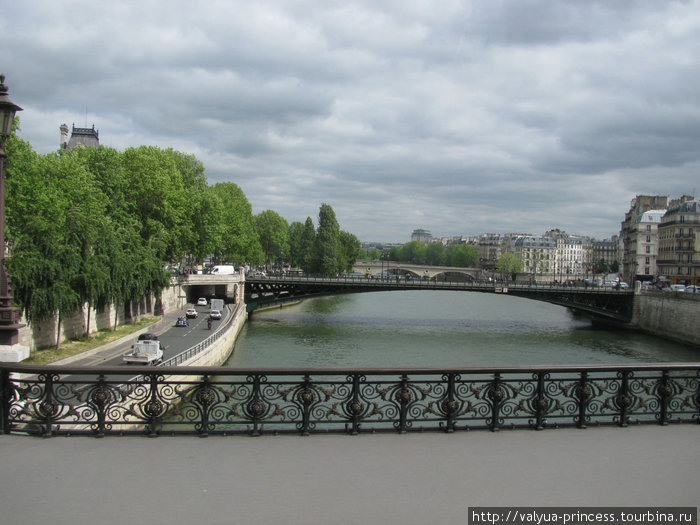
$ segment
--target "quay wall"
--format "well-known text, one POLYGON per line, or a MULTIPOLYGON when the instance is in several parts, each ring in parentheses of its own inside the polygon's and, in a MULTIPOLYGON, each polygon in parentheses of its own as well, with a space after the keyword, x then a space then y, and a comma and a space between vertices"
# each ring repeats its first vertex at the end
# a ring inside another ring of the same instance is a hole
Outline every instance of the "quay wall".
MULTIPOLYGON (((111 328, 115 325, 129 324, 143 317, 156 316, 185 308, 187 301, 187 296, 183 286, 188 283, 173 279, 170 286, 162 291, 159 297, 151 296, 144 298, 138 302, 131 302, 129 312, 123 304, 117 305, 112 304, 99 311, 85 303, 82 308, 71 315, 61 319, 60 336, 61 341, 78 339, 84 336, 89 329, 89 333, 93 334, 99 331, 111 328)), ((58 315, 43 321, 28 323, 23 314, 20 322, 26 325, 19 330, 19 343, 33 350, 55 346, 58 335, 58 315)))
POLYGON ((663 337, 700 348, 700 294, 676 292, 646 291, 638 290, 635 296, 634 312, 632 324, 639 329, 654 335, 663 337))

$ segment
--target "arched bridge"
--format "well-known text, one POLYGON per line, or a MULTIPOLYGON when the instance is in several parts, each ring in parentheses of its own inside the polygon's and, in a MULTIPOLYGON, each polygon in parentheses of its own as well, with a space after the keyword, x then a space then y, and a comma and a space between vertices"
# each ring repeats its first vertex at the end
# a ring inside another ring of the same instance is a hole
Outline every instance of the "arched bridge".
POLYGON ((626 323, 632 321, 634 290, 616 290, 605 288, 575 287, 564 286, 496 285, 492 283, 436 281, 425 279, 388 278, 384 279, 356 278, 347 277, 333 278, 295 277, 282 277, 248 278, 245 283, 245 301, 249 313, 259 308, 296 301, 306 298, 339 294, 402 290, 446 290, 501 294, 522 297, 564 306, 600 318, 626 323))
POLYGON ((452 277, 459 277, 459 280, 470 281, 477 281, 484 278, 483 270, 479 268, 451 267, 447 266, 432 266, 409 263, 400 263, 392 261, 365 261, 361 260, 356 262, 353 267, 354 271, 365 276, 376 277, 393 277, 397 276, 404 277, 409 277, 419 279, 430 279, 443 280, 452 277))

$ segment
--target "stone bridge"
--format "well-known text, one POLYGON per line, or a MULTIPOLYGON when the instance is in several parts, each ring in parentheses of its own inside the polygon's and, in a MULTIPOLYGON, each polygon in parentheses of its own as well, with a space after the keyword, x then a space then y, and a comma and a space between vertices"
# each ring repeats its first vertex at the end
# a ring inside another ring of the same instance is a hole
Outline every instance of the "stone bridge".
POLYGON ((420 279, 434 279, 461 278, 467 281, 475 281, 484 280, 486 276, 481 268, 473 268, 421 265, 409 263, 399 263, 392 261, 358 261, 354 266, 354 271, 359 274, 366 276, 378 277, 383 276, 396 276, 409 277, 420 279))

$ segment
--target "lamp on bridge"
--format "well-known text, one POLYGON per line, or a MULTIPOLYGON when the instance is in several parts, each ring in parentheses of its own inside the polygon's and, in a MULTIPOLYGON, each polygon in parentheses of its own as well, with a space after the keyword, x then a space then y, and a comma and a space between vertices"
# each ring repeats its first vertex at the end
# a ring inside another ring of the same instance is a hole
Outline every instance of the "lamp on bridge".
POLYGON ((18 362, 29 357, 29 348, 19 344, 19 329, 25 325, 20 323, 20 310, 12 306, 12 298, 10 293, 9 276, 5 264, 5 169, 7 157, 5 150, 5 144, 10 135, 15 114, 23 109, 11 102, 8 96, 8 88, 4 83, 5 77, 0 73, 0 361, 18 362))

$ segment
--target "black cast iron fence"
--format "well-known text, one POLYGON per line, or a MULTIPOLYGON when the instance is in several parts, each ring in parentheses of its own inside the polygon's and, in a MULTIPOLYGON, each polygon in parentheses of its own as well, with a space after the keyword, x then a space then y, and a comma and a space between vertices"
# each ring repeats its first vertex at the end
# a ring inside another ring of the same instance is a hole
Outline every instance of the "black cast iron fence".
POLYGON ((166 434, 237 434, 342 432, 351 434, 380 431, 396 432, 520 428, 541 429, 572 426, 686 423, 700 423, 700 364, 678 364, 627 366, 487 368, 439 370, 395 370, 389 369, 319 370, 278 369, 248 370, 214 367, 157 367, 134 377, 133 368, 77 368, 4 364, 0 365, 1 423, 3 432, 48 436, 64 434, 145 434, 151 436, 166 434))

